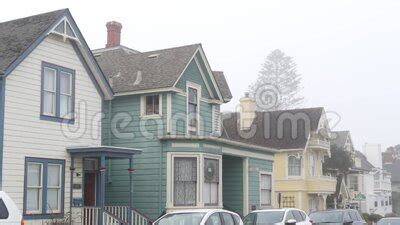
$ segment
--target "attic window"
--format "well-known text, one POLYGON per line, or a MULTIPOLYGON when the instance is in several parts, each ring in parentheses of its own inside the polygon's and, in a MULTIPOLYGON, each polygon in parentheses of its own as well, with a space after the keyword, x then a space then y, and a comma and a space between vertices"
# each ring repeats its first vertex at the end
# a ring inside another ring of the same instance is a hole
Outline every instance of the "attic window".
POLYGON ((160 54, 152 54, 147 57, 149 58, 158 58, 160 54))
POLYGON ((66 38, 70 38, 76 40, 77 40, 77 37, 75 32, 72 28, 70 24, 70 23, 67 18, 64 18, 60 23, 55 26, 55 28, 50 32, 61 36, 65 39, 63 40, 66 40, 66 38))

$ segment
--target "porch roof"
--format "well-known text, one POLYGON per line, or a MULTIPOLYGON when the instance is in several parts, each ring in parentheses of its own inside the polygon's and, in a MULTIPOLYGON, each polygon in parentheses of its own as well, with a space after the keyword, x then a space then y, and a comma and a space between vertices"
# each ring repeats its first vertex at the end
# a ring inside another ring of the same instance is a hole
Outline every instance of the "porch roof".
POLYGON ((127 158, 131 157, 136 154, 141 154, 142 151, 140 149, 128 148, 124 147, 104 146, 75 146, 73 147, 67 147, 67 151, 71 156, 76 157, 99 157, 103 156, 109 158, 127 158))

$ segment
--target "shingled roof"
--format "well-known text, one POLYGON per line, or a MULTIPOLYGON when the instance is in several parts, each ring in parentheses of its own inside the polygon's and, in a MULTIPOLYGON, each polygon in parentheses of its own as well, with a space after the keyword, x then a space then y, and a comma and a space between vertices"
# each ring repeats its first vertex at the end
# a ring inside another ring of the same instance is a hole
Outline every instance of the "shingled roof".
POLYGON ((32 45, 34 41, 40 37, 51 25, 57 21, 60 17, 67 9, 62 9, 55 11, 46 13, 28 17, 14 20, 6 22, 0 23, 0 74, 5 72, 6 69, 22 54, 32 45))
POLYGON ((355 151, 355 157, 360 158, 361 162, 361 166, 362 167, 358 168, 355 169, 359 169, 367 171, 371 171, 374 166, 369 162, 364 154, 359 151, 355 151))
POLYGON ((336 145, 334 146, 340 147, 340 148, 345 146, 349 133, 349 131, 333 131, 332 133, 331 146, 336 145))
POLYGON ((264 112, 256 112, 256 117, 253 122, 253 125, 256 129, 254 135, 247 136, 246 133, 248 132, 240 130, 239 113, 230 113, 224 114, 223 123, 223 128, 222 137, 230 140, 244 142, 244 143, 253 144, 276 149, 304 149, 307 143, 310 132, 316 132, 318 128, 319 122, 323 114, 324 110, 321 106, 317 108, 308 108, 276 111, 264 112), (305 125, 305 120, 303 119, 298 120, 297 133, 296 137, 292 139, 292 126, 289 118, 283 121, 283 126, 279 125, 279 120, 291 114, 292 115, 306 115, 310 122, 310 130, 305 125), (283 134, 281 138, 278 134, 278 130, 283 128, 283 134))
MULTIPOLYGON (((145 52, 140 52, 121 46, 110 49, 101 49, 93 51, 100 66, 103 71, 108 77, 115 93, 119 93, 173 87, 176 82, 194 55, 201 46, 200 44, 195 44, 178 47, 145 52)), ((223 96, 224 100, 230 100, 232 96, 224 76, 223 72, 213 72, 213 75, 223 96)))

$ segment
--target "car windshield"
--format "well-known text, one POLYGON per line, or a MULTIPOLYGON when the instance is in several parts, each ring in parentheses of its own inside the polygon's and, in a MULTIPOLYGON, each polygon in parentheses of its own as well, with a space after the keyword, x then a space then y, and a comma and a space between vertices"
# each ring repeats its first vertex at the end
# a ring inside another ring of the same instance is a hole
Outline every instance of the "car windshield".
POLYGON ((381 225, 400 225, 400 218, 395 218, 397 219, 383 219, 381 220, 376 224, 381 225))
POLYGON ((343 221, 343 212, 341 211, 325 211, 323 212, 315 212, 310 214, 309 216, 313 223, 339 223, 343 221))
POLYGON ((169 214, 165 216, 156 223, 156 225, 199 225, 205 214, 206 213, 179 213, 175 214, 169 214))
POLYGON ((283 221, 284 211, 269 211, 267 212, 260 212, 256 213, 257 218, 256 225, 261 225, 277 223, 283 221))

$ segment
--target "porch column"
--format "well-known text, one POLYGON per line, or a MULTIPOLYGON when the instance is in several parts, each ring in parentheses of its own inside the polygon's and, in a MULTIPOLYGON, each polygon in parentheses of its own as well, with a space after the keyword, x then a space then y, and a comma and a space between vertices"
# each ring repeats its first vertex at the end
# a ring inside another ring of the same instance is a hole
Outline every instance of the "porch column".
POLYGON ((128 211, 129 224, 132 224, 132 215, 131 211, 133 207, 133 189, 132 185, 133 175, 134 170, 133 167, 133 160, 132 155, 129 159, 129 170, 128 168, 129 176, 129 213, 128 211))
POLYGON ((99 203, 100 211, 99 220, 99 224, 102 225, 103 223, 103 217, 105 205, 105 182, 106 160, 104 155, 100 157, 100 180, 99 185, 100 183, 99 191, 100 195, 99 196, 99 203))
MULTIPOLYGON (((71 156, 70 169, 70 215, 74 215, 72 214, 73 198, 73 188, 74 172, 75 171, 74 164, 74 158, 75 157, 71 156)), ((70 219, 70 224, 72 224, 72 219, 70 219)))

